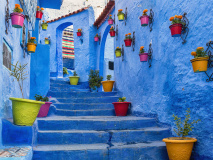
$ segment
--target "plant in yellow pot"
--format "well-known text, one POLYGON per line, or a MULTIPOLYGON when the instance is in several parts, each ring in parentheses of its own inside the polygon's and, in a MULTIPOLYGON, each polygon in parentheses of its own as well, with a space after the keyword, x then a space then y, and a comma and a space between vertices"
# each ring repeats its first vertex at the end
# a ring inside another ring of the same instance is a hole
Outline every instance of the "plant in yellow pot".
POLYGON ((191 52, 191 55, 194 56, 194 57, 195 58, 190 60, 192 64, 193 70, 195 73, 207 71, 209 57, 206 52, 203 47, 198 47, 196 50, 196 51, 191 52))
POLYGON ((36 48, 37 46, 37 42, 35 37, 31 37, 28 41, 27 45, 27 49, 29 53, 35 53, 36 48))
POLYGON ((121 48, 117 47, 115 51, 116 58, 117 58, 121 57, 121 48))
POLYGON ((76 71, 74 71, 73 76, 69 76, 71 86, 72 85, 77 85, 80 77, 77 75, 76 71))
POLYGON ((194 143, 198 140, 194 138, 186 137, 187 135, 188 137, 189 132, 191 132, 194 127, 193 126, 201 120, 197 119, 199 120, 194 120, 191 122, 189 122, 190 118, 190 109, 188 108, 186 112, 187 112, 184 120, 182 121, 177 115, 173 115, 177 129, 174 129, 174 131, 177 135, 179 137, 172 137, 163 139, 163 141, 164 143, 165 141, 168 154, 170 160, 190 160, 191 154, 193 147, 194 143))
POLYGON ((16 125, 25 126, 32 126, 39 112, 40 108, 42 104, 45 104, 45 102, 36 101, 34 100, 24 99, 23 88, 24 80, 27 79, 27 75, 26 68, 27 64, 22 65, 18 62, 14 65, 12 65, 13 67, 10 74, 12 76, 17 80, 22 96, 22 98, 14 98, 12 97, 8 98, 12 101, 12 103, 13 123, 16 125))
POLYGON ((124 21, 125 17, 125 14, 121 11, 123 11, 123 9, 119 9, 118 12, 117 17, 118 15, 118 20, 120 21, 124 21))
POLYGON ((115 81, 111 81, 111 77, 113 77, 111 75, 107 75, 107 81, 101 81, 101 82, 103 86, 104 92, 112 92, 113 86, 115 81))
POLYGON ((40 25, 42 26, 42 30, 46 31, 48 27, 48 23, 43 20, 42 22, 44 22, 40 25))

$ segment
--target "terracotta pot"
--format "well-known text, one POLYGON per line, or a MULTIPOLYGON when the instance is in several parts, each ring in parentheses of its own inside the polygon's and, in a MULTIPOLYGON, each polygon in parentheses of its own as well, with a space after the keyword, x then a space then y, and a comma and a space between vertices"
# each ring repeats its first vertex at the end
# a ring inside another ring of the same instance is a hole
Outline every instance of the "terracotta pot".
POLYGON ((141 22, 141 26, 145 26, 144 27, 148 25, 149 23, 149 16, 145 15, 140 17, 141 22))
POLYGON ((11 13, 10 15, 12 23, 12 26, 15 28, 22 28, 24 22, 25 16, 24 15, 20 13, 14 12, 15 13, 11 13))
POLYGON ((109 80, 107 81, 103 81, 101 82, 103 86, 104 92, 112 92, 113 86, 115 81, 111 81, 109 80))
POLYGON ((41 20, 43 15, 43 12, 39 11, 36 11, 36 18, 37 20, 41 20))
POLYGON ((40 109, 37 117, 46 117, 48 114, 50 106, 52 103, 53 102, 44 102, 46 103, 42 105, 40 109))
POLYGON ((180 37, 182 30, 183 25, 181 24, 172 24, 174 25, 170 25, 170 26, 169 29, 170 27, 172 37, 180 37))
POLYGON ((147 62, 148 58, 148 53, 142 53, 144 54, 139 54, 140 58, 140 61, 143 62, 147 62))
POLYGON ((108 23, 109 25, 113 25, 114 22, 113 19, 108 19, 108 23))
POLYGON ((202 72, 203 72, 207 71, 208 63, 208 61, 209 57, 197 57, 199 58, 195 58, 190 60, 192 64, 193 70, 195 73, 202 72))
POLYGON ((131 47, 132 39, 128 39, 124 40, 125 44, 126 47, 131 47))
POLYGON ((111 37, 115 37, 115 31, 110 31, 110 35, 111 37))
POLYGON ((37 45, 34 43, 27 43, 27 49, 29 53, 35 53, 36 47, 37 45))
POLYGON ((128 109, 130 102, 113 102, 112 104, 114 105, 115 111, 116 116, 126 116, 127 114, 128 109))
POLYGON ((94 37, 94 41, 97 42, 99 41, 99 37, 94 37))

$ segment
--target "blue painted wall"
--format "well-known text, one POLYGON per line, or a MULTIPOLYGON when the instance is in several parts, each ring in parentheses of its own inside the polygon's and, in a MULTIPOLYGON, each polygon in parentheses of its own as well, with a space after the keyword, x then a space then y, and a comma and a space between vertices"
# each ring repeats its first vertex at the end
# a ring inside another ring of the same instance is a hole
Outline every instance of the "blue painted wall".
MULTIPOLYGON (((196 119, 201 119, 201 123, 197 124, 194 130, 190 136, 198 138, 198 142, 196 143, 193 155, 197 159, 212 159, 213 155, 212 137, 213 129, 212 125, 213 121, 212 117, 213 113, 212 108, 212 103, 213 95, 210 94, 213 89, 213 82, 206 82, 207 76, 203 73, 194 74, 189 60, 193 58, 190 53, 200 46, 206 47, 206 43, 213 37, 213 31, 211 28, 213 24, 213 16, 208 13, 212 12, 213 5, 210 0, 204 1, 198 0, 193 2, 188 0, 174 1, 168 1, 164 0, 160 1, 154 0, 148 1, 142 0, 128 1, 116 0, 115 14, 117 15, 117 10, 128 8, 128 14, 127 25, 125 26, 124 22, 118 22, 116 15, 116 22, 119 28, 119 34, 118 39, 115 43, 115 47, 122 46, 125 34, 134 31, 136 32, 136 39, 135 50, 133 53, 132 48, 125 48, 125 54, 124 61, 120 58, 115 58, 115 76, 117 89, 126 97, 128 101, 132 102, 132 113, 143 115, 156 115, 160 122, 169 124, 174 127, 172 115, 176 114, 180 116, 184 115, 187 108, 191 108, 191 116, 196 119), (172 38, 169 27, 170 24, 169 17, 182 14, 187 11, 187 17, 190 21, 189 28, 189 33, 186 44, 182 44, 181 38, 172 38), (141 28, 139 17, 141 16, 144 9, 151 9, 155 12, 154 19, 153 31, 149 32, 149 27, 141 28), (140 62, 138 53, 140 46, 145 46, 146 52, 152 40, 153 56, 152 66, 150 69, 148 63, 140 62)), ((97 32, 103 32, 107 27, 107 20, 97 32)), ((99 58, 101 51, 98 45, 96 52, 99 58)), ((213 69, 208 69, 209 74, 213 73, 213 69)), ((101 62, 97 58, 97 64, 101 62)))
POLYGON ((60 9, 61 6, 63 2, 63 0, 39 0, 40 4, 41 7, 46 8, 56 9, 60 9))

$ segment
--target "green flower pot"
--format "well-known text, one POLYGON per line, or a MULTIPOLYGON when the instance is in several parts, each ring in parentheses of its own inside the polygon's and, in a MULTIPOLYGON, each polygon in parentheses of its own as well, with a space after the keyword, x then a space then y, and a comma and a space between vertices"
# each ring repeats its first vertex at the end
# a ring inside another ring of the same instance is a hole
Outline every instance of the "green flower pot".
POLYGON ((115 51, 116 58, 117 57, 121 57, 121 51, 115 51))
POLYGON ((45 30, 46 32, 48 25, 49 24, 42 24, 42 30, 45 30))
POLYGON ((123 21, 125 16, 123 15, 125 14, 119 14, 118 16, 118 20, 121 21, 123 21))
POLYGON ((40 108, 42 104, 45 104, 45 102, 38 101, 26 99, 18 98, 11 98, 13 97, 9 98, 12 102, 13 121, 13 122, 15 125, 24 126, 32 126, 39 112, 40 108))
POLYGON ((77 85, 80 77, 78 76, 71 76, 69 77, 70 81, 70 84, 73 85, 77 85))
POLYGON ((50 44, 50 41, 49 40, 45 40, 45 44, 50 44))

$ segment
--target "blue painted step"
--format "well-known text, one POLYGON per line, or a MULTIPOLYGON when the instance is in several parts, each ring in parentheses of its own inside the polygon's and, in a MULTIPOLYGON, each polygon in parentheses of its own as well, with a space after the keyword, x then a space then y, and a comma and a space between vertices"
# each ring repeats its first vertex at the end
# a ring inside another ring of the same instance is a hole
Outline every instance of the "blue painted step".
POLYGON ((90 144, 88 145, 84 144, 76 145, 43 145, 35 147, 34 148, 34 154, 33 159, 36 160, 91 160, 168 160, 167 152, 166 150, 165 143, 157 141, 158 142, 144 143, 131 144, 119 143, 115 143, 114 146, 110 147, 109 145, 102 143, 104 144, 90 144))
POLYGON ((88 92, 91 90, 87 89, 76 88, 70 87, 66 87, 62 88, 58 87, 51 87, 49 91, 56 91, 60 92, 67 91, 73 91, 84 92, 88 92))
POLYGON ((153 127, 157 126, 156 121, 154 118, 139 117, 128 116, 124 117, 108 116, 84 116, 74 117, 56 116, 52 116, 54 117, 38 118, 37 117, 38 125, 38 129, 41 130, 71 130, 115 130, 136 129, 149 127, 153 127))
POLYGON ((141 143, 153 141, 160 141, 164 138, 171 136, 169 128, 164 128, 155 127, 151 128, 147 128, 135 130, 111 130, 107 131, 81 130, 68 130, 58 131, 54 130, 46 131, 39 131, 37 135, 38 144, 83 144, 104 143, 108 143, 110 140, 112 144, 115 143, 141 143))

